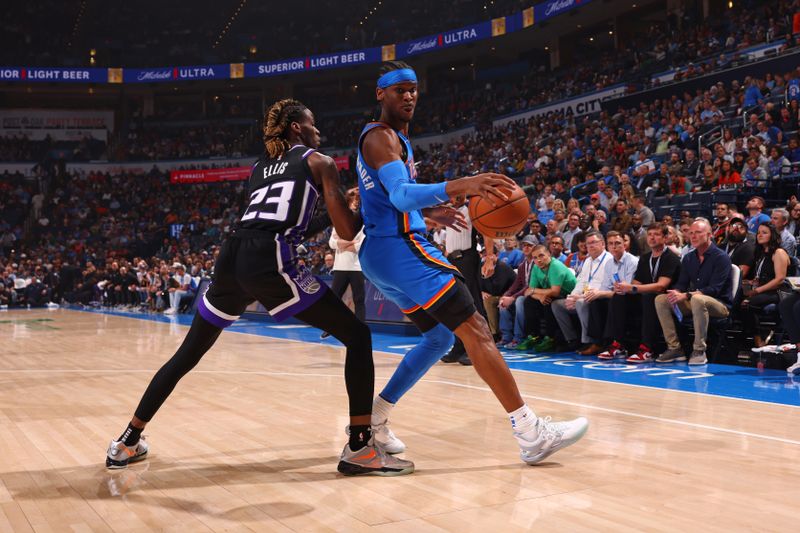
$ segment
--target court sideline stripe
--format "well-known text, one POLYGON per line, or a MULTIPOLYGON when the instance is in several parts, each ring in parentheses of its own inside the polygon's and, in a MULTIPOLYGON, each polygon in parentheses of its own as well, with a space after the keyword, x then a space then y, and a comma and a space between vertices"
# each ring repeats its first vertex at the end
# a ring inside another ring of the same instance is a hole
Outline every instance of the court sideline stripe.
MULTIPOLYGON (((779 403, 762 400, 723 395, 696 391, 687 391, 662 387, 605 380, 582 376, 574 376, 545 372, 529 369, 518 369, 509 367, 512 372, 519 372, 538 375, 592 381, 615 385, 647 389, 653 391, 659 391, 711 397, 737 401, 756 403, 764 405, 787 407, 794 409, 800 409, 800 405, 779 403)), ((62 308, 68 311, 77 311, 92 314, 97 314, 142 320, 168 325, 175 323, 162 321, 146 316, 138 316, 131 314, 116 314, 119 312, 109 312, 71 308, 62 308)), ((256 333, 240 331, 231 331, 232 333, 269 338, 282 341, 293 342, 336 348, 343 348, 343 346, 288 338, 270 335, 263 333, 256 333)), ((374 353, 380 353, 402 358, 405 355, 381 350, 373 350, 374 353)), ((190 325, 176 324, 187 329, 190 325)))
MULTIPOLYGON (((541 401, 599 411, 607 413, 622 415, 664 423, 670 423, 695 428, 721 432, 740 436, 756 438, 793 445, 800 446, 800 441, 773 436, 685 421, 648 415, 621 410, 538 396, 530 394, 520 393, 524 397, 541 401)), ((192 370, 194 374, 262 375, 267 376, 308 377, 341 378, 341 374, 304 373, 288 372, 256 371, 224 370, 192 370)), ((120 373, 128 374, 135 373, 153 373, 154 369, 44 369, 40 370, 30 369, 19 369, 17 370, 0 370, 0 373, 120 373)), ((445 385, 485 392, 493 392, 488 387, 484 387, 436 379, 423 379, 419 382, 445 385)), ((388 379, 375 376, 377 380, 388 381, 388 379)))

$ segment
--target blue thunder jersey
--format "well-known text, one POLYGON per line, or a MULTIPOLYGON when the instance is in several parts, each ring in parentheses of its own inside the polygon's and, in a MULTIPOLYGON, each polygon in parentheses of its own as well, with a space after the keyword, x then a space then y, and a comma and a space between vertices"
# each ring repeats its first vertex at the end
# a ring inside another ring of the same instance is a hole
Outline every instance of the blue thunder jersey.
MULTIPOLYGON (((359 177, 359 188, 361 199, 361 209, 366 235, 379 237, 394 236, 415 232, 425 233, 426 229, 423 217, 420 211, 416 210, 406 213, 397 210, 391 202, 389 197, 389 193, 378 177, 378 169, 374 169, 365 163, 361 149, 361 145, 366 134, 373 129, 378 127, 391 128, 388 124, 381 122, 372 122, 365 126, 359 138, 358 149, 357 170, 359 177)), ((416 183, 416 171, 411 143, 404 134, 394 129, 403 144, 403 162, 407 170, 409 183, 416 183)))

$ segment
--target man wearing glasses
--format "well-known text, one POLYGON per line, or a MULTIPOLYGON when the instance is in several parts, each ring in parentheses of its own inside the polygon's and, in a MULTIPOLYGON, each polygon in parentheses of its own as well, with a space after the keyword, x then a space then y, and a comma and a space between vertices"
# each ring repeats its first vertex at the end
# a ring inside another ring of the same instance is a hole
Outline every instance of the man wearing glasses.
POLYGON ((754 261, 755 247, 755 237, 748 233, 747 226, 745 220, 738 216, 733 216, 728 225, 727 239, 723 244, 721 249, 726 252, 730 259, 731 263, 737 265, 741 270, 742 278, 746 277, 751 265, 754 261))
POLYGON ((605 243, 601 234, 596 230, 587 231, 585 240, 588 252, 588 256, 582 267, 575 286, 567 298, 554 301, 552 305, 552 310, 566 341, 566 350, 577 350, 581 353, 597 346, 603 340, 599 337, 591 337, 589 327, 589 304, 598 298, 606 285, 611 286, 608 280, 612 280, 613 266, 614 261, 605 248, 605 243), (579 338, 572 319, 574 315, 578 316, 581 326, 581 333, 580 340, 584 345, 579 345, 579 338))

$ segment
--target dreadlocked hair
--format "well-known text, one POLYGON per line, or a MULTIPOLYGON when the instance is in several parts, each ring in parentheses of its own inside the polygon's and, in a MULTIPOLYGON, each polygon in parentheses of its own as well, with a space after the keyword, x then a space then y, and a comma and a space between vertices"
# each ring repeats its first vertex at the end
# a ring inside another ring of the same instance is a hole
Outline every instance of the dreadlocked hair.
POLYGON ((290 99, 283 99, 273 104, 269 109, 265 116, 263 126, 264 143, 266 151, 270 158, 278 158, 291 148, 291 146, 286 136, 289 124, 296 122, 302 119, 302 114, 308 108, 298 100, 290 99))
POLYGON ((402 61, 385 61, 381 66, 378 73, 379 77, 385 74, 396 70, 407 69, 413 69, 410 65, 402 61))

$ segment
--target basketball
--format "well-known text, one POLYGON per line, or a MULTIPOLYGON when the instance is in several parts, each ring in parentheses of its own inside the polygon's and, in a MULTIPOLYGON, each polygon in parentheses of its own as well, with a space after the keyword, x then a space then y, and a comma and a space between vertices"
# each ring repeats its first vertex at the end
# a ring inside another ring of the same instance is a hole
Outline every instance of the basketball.
POLYGON ((508 200, 495 206, 480 196, 471 197, 469 204, 469 213, 472 224, 481 234, 498 239, 514 236, 525 224, 530 210, 530 203, 528 197, 520 187, 515 185, 508 196, 508 200))

